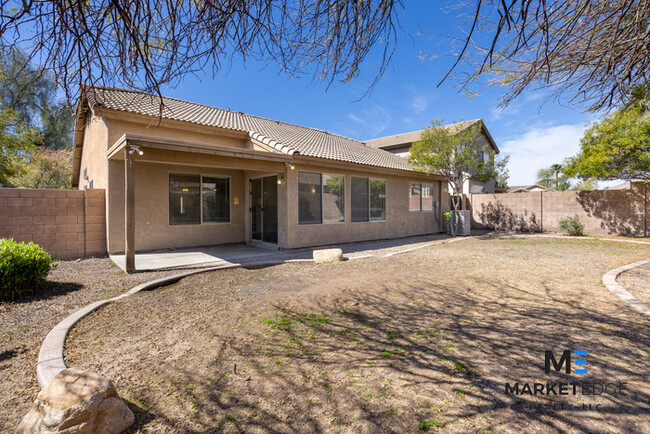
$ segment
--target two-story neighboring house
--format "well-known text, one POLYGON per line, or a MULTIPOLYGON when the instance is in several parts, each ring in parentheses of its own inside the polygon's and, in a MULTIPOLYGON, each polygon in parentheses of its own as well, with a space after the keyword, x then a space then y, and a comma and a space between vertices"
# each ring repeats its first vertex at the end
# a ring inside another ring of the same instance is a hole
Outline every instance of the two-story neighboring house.
MULTIPOLYGON (((412 145, 420 140, 423 130, 405 133, 368 140, 365 143, 370 146, 390 152, 404 158, 408 157, 412 145)), ((475 120, 467 121, 442 126, 439 128, 447 128, 453 131, 458 131, 470 127, 478 122, 481 126, 481 137, 477 139, 479 148, 485 148, 487 145, 497 153, 500 152, 491 135, 484 123, 480 118, 475 120)), ((463 185, 462 194, 479 193, 486 193, 490 194, 495 193, 495 181, 491 180, 487 182, 483 182, 479 179, 468 176, 463 185)), ((483 161, 488 162, 490 153, 482 152, 483 161)))

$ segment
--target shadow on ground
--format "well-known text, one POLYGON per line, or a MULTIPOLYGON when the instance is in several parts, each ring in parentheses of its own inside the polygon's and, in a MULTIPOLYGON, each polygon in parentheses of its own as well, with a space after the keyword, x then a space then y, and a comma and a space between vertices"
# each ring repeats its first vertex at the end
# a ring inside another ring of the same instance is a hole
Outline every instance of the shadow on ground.
POLYGON ((269 432, 322 432, 344 428, 355 431, 401 431, 434 428, 476 432, 504 424, 511 428, 551 431, 596 431, 614 428, 627 432, 643 432, 637 423, 647 417, 650 399, 642 365, 650 340, 647 324, 607 315, 555 296, 549 287, 546 302, 530 303, 539 296, 519 287, 480 282, 482 294, 490 293, 489 299, 479 298, 471 287, 464 292, 432 280, 416 285, 392 285, 377 289, 375 294, 344 292, 335 300, 324 300, 306 313, 303 308, 276 304, 277 313, 247 328, 247 334, 234 339, 223 336, 209 375, 180 369, 170 374, 173 389, 180 390, 178 407, 190 407, 192 430, 210 429, 243 432, 258 429, 269 432), (626 381, 628 396, 573 397, 514 397, 504 394, 505 382, 577 381, 576 375, 544 374, 544 351, 552 350, 559 354, 564 349, 589 349, 589 381, 604 383, 626 381), (599 411, 568 410, 539 411, 538 404, 600 404, 599 411), (235 363, 242 372, 232 373, 235 363))

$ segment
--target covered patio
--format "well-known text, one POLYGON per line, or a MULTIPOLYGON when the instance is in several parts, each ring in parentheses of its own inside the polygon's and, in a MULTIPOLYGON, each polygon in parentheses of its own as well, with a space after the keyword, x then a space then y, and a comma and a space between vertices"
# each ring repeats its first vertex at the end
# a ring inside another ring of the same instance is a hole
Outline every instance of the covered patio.
MULTIPOLYGON (((255 246, 243 244, 221 245, 191 248, 157 250, 155 251, 137 253, 134 255, 135 271, 148 271, 181 267, 187 267, 199 265, 204 266, 212 264, 237 264, 244 260, 269 256, 277 255, 279 250, 260 246, 255 246)), ((109 255, 112 261, 125 272, 126 270, 126 256, 122 254, 109 255)))
POLYGON ((292 157, 265 145, 260 137, 230 132, 239 139, 247 139, 249 143, 242 148, 153 139, 135 135, 124 135, 108 150, 109 168, 115 172, 116 187, 108 197, 114 205, 109 208, 109 224, 111 228, 109 240, 109 253, 114 262, 126 272, 234 261, 277 253, 278 202, 284 203, 284 176, 292 157), (198 190, 197 197, 204 197, 206 180, 215 182, 215 176, 224 183, 224 210, 220 220, 208 221, 206 203, 192 201, 191 192, 198 190), (179 208, 181 214, 194 205, 198 211, 190 215, 196 217, 196 221, 172 221, 172 207, 179 208), (172 175, 176 179, 190 176, 199 180, 199 187, 191 185, 172 186, 172 175), (202 243, 213 247, 188 247, 202 243), (116 185, 123 179, 122 189, 116 185))

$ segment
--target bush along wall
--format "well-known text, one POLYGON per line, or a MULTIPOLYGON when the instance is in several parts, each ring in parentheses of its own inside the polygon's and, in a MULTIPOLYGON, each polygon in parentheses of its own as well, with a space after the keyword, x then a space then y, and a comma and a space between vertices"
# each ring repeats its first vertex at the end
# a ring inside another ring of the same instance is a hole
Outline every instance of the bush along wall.
POLYGON ((52 260, 49 254, 35 243, 31 242, 27 243, 17 242, 12 239, 0 239, 0 301, 14 300, 16 296, 19 296, 29 292, 35 295, 49 271, 51 266, 52 260))

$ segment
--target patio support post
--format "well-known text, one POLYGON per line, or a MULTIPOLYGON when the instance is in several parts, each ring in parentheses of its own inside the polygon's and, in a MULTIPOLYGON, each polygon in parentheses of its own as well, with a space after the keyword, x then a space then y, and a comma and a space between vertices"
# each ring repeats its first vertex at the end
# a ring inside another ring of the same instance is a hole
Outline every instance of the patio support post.
POLYGON ((126 146, 124 151, 125 153, 125 272, 130 273, 135 271, 135 205, 134 162, 133 157, 126 146))

